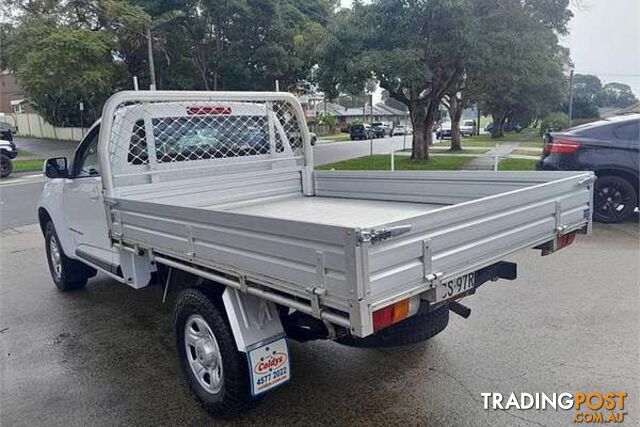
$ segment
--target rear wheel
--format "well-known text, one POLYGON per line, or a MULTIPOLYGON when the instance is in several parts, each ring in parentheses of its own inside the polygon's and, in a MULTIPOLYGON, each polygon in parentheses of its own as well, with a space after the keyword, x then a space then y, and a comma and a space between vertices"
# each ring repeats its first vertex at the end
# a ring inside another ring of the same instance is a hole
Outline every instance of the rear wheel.
POLYGON ((4 178, 5 177, 9 176, 12 172, 13 168, 12 162, 10 158, 4 154, 1 154, 0 157, 1 157, 0 164, 0 177, 4 178))
POLYGON ((63 250, 52 222, 48 221, 45 227, 45 246, 47 258, 51 276, 57 288, 61 291, 66 292, 85 287, 88 279, 96 275, 96 270, 66 256, 63 250))
POLYGON ((371 348, 376 347, 389 347, 416 344, 428 340, 441 332, 447 327, 449 320, 449 308, 445 306, 431 312, 426 311, 426 304, 420 308, 417 314, 365 338, 359 338, 348 335, 337 340, 339 343, 350 346, 371 348))
POLYGON ((174 322, 178 350, 184 376, 191 392, 204 408, 216 416, 235 416, 249 408, 254 400, 251 395, 250 388, 251 387, 247 361, 245 355, 237 350, 233 335, 224 313, 224 308, 221 302, 197 289, 186 289, 179 294, 176 304, 174 322))
POLYGON ((623 178, 615 176, 603 176, 597 178, 594 185, 594 211, 593 215, 595 220, 604 223, 619 223, 629 218, 638 204, 637 193, 633 185, 623 178))

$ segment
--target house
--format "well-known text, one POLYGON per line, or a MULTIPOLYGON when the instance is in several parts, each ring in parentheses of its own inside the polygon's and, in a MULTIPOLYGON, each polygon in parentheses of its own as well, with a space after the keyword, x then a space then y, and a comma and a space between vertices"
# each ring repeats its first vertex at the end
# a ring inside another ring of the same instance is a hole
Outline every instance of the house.
POLYGON ((0 113, 10 114, 19 113, 33 112, 27 99, 21 88, 19 86, 14 75, 7 71, 2 71, 0 74, 0 113))
POLYGON ((325 113, 330 114, 336 117, 337 127, 342 128, 351 123, 358 122, 384 122, 390 125, 404 124, 406 120, 409 120, 409 112, 403 111, 393 108, 381 103, 377 104, 372 107, 369 105, 361 107, 351 108, 347 108, 335 103, 320 101, 309 105, 307 117, 316 117, 318 113, 325 113))

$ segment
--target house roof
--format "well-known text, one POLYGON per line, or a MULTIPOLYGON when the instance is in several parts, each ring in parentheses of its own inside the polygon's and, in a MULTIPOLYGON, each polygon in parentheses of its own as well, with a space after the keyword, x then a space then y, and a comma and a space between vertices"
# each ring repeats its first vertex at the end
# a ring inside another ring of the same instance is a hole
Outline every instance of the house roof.
MULTIPOLYGON (((365 110, 364 107, 346 108, 338 104, 327 102, 326 105, 326 112, 337 117, 361 117, 363 113, 367 116, 373 115, 376 116, 404 116, 408 115, 408 112, 403 111, 381 104, 377 104, 373 106, 373 113, 371 110, 371 106, 367 106, 365 110)), ((323 101, 316 106, 316 112, 324 112, 325 106, 323 101)))

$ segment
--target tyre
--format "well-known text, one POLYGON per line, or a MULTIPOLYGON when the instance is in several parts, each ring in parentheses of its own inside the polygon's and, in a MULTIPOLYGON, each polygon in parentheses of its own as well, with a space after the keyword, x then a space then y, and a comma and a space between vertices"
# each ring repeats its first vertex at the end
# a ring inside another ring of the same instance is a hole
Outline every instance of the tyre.
POLYGON ((70 258, 65 255, 52 222, 50 221, 46 223, 45 232, 45 246, 48 264, 51 276, 56 286, 60 291, 67 292, 85 287, 88 279, 96 275, 96 270, 87 266, 81 262, 70 258))
POLYGON ((596 221, 604 223, 618 223, 626 220, 632 215, 638 203, 638 199, 637 192, 633 185, 623 178, 615 176, 603 176, 597 178, 594 185, 594 208, 593 217, 596 221))
POLYGON ((5 177, 9 176, 12 172, 13 168, 12 162, 10 158, 4 154, 1 154, 0 157, 1 157, 0 164, 0 177, 4 178, 5 177))
POLYGON ((251 385, 246 356, 238 350, 221 301, 207 295, 200 290, 191 288, 182 291, 176 300, 174 323, 178 351, 183 374, 191 393, 205 409, 215 416, 226 417, 235 416, 250 408, 255 400, 251 395, 250 389, 251 385))
POLYGON ((317 138, 313 137, 310 142, 312 146, 315 146, 317 141, 317 138))
POLYGON ((441 332, 447 327, 449 320, 449 310, 447 306, 442 307, 432 312, 426 312, 426 304, 423 304, 417 314, 396 324, 386 328, 372 335, 362 338, 350 336, 341 337, 336 341, 342 344, 355 347, 371 348, 378 347, 390 347, 414 344, 426 341, 441 332))

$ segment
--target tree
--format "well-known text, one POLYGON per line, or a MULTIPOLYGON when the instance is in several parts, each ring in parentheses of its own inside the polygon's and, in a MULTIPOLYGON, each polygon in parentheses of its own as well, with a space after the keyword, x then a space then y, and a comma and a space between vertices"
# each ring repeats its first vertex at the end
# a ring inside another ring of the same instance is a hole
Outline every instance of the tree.
POLYGON ((450 151, 462 151, 460 127, 461 120, 464 109, 470 107, 473 99, 477 96, 477 89, 474 80, 475 76, 471 74, 475 68, 473 63, 467 68, 468 72, 461 76, 456 83, 445 96, 443 103, 447 109, 451 120, 451 140, 450 151))
POLYGON ((77 102, 82 101, 91 108, 85 116, 88 121, 94 118, 106 96, 117 90, 131 86, 131 76, 137 76, 141 82, 150 81, 147 53, 147 31, 150 27, 158 87, 165 89, 273 90, 275 79, 279 80, 281 89, 292 90, 309 85, 324 27, 335 4, 334 0, 311 0, 303 2, 296 0, 90 0, 74 1, 52 0, 7 0, 17 16, 11 26, 0 26, 1 44, 0 61, 14 71, 36 109, 55 124, 79 123, 77 102), (71 82, 69 77, 59 80, 63 76, 69 76, 87 87, 71 82))
POLYGON ((599 105, 602 106, 624 108, 632 106, 639 102, 631 90, 630 86, 622 83, 612 82, 604 85, 599 97, 599 105))
POLYGON ((387 91, 390 97, 406 105, 409 111, 414 131, 413 135, 412 158, 422 161, 429 159, 428 148, 432 141, 432 127, 441 100, 459 76, 463 74, 469 52, 473 52, 475 47, 475 23, 471 11, 472 2, 468 0, 434 1, 420 1, 378 0, 366 5, 356 2, 353 7, 339 16, 334 27, 330 29, 328 39, 325 44, 325 55, 320 65, 323 70, 320 85, 327 93, 344 91, 345 87, 361 84, 366 79, 377 79, 381 87, 387 91), (341 62, 335 52, 340 51, 341 62))
POLYGON ((103 104, 114 89, 114 82, 121 81, 121 70, 111 57, 112 47, 103 33, 91 31, 83 28, 75 29, 50 25, 42 25, 42 22, 29 22, 19 28, 12 38, 10 56, 18 80, 29 97, 31 102, 47 121, 56 126, 87 126, 95 119, 101 110, 103 104), (78 102, 83 102, 85 109, 85 120, 81 124, 78 112, 78 102))
POLYGON ((592 102, 595 104, 600 96, 602 89, 602 84, 599 78, 595 75, 575 74, 574 79, 574 97, 583 99, 588 102, 592 102))
POLYGON ((386 106, 397 109, 401 111, 408 111, 406 105, 399 101, 398 101, 390 96, 388 91, 384 90, 383 89, 381 95, 382 101, 386 106))
POLYGON ((563 99, 566 92, 565 80, 562 70, 568 57, 567 53, 559 46, 556 33, 566 31, 566 18, 571 15, 566 11, 567 0, 547 0, 519 2, 495 0, 496 7, 482 15, 483 27, 487 32, 483 49, 483 59, 477 73, 481 108, 492 115, 493 120, 492 137, 501 137, 503 126, 507 119, 515 114, 542 117, 563 99))

